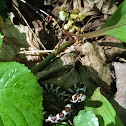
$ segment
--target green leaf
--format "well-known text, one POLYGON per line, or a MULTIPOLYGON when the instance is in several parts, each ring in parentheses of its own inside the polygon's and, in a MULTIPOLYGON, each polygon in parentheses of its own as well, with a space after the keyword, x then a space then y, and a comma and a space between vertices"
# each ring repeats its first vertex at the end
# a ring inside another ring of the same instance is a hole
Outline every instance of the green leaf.
POLYGON ((94 113, 93 113, 90 111, 81 110, 78 114, 79 115, 75 116, 73 121, 75 126, 99 126, 98 120, 94 113))
POLYGON ((103 28, 113 26, 119 24, 124 24, 122 23, 126 24, 125 20, 126 18, 125 19, 126 14, 126 10, 125 12, 126 6, 126 0, 123 1, 125 2, 122 2, 122 3, 113 14, 109 19, 102 27, 103 28))
POLYGON ((91 97, 92 102, 86 101, 85 105, 86 104, 85 110, 87 110, 91 111, 95 113, 99 120, 99 123, 102 125, 106 126, 111 124, 111 126, 116 126, 114 125, 120 126, 124 126, 123 124, 117 115, 114 109, 110 103, 100 92, 99 88, 97 88, 94 92, 94 93, 91 97), (93 105, 91 108, 91 104, 93 105))
POLYGON ((0 123, 3 123, 4 126, 42 126, 42 117, 43 119, 42 110, 42 93, 39 85, 36 78, 27 67, 26 67, 22 64, 21 64, 14 62, 8 62, 4 63, 0 63, 0 114, 1 120, 0 118, 0 123))
POLYGON ((94 113, 97 116, 99 123, 100 126, 124 126, 122 122, 118 116, 116 112, 111 104, 101 93, 99 88, 96 88, 94 84, 90 81, 89 80, 86 76, 84 72, 86 72, 84 71, 86 70, 81 68, 80 73, 81 78, 83 82, 85 82, 87 89, 86 94, 87 98, 84 103, 84 107, 86 111, 90 111, 94 113))
POLYGON ((126 0, 124 0, 124 1, 117 9, 114 13, 105 24, 106 25, 103 25, 100 29, 93 32, 82 34, 74 35, 76 34, 71 34, 72 36, 76 36, 78 38, 83 39, 87 39, 99 36, 105 35, 109 35, 119 39, 122 41, 126 42, 126 36, 125 38, 126 32, 126 0))
POLYGON ((114 13, 109 19, 106 23, 107 24, 103 25, 101 29, 105 28, 104 29, 104 31, 99 35, 109 35, 119 39, 125 42, 126 42, 126 36, 125 38, 126 32, 126 0, 124 0, 124 1, 117 9, 114 13))
POLYGON ((3 123, 2 119, 1 118, 0 116, 0 126, 4 126, 3 123))

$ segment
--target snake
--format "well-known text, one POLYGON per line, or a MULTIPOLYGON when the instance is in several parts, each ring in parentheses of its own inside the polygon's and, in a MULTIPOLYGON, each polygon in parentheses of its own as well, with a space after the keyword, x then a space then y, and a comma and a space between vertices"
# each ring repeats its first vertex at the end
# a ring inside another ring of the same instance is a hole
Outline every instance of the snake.
MULTIPOLYGON (((45 122, 56 123, 66 120, 75 112, 74 107, 75 109, 74 105, 76 105, 78 103, 83 102, 86 98, 86 96, 84 94, 86 90, 86 86, 85 86, 84 82, 79 82, 81 83, 78 83, 74 85, 70 88, 67 90, 63 90, 58 86, 57 86, 54 84, 44 84, 42 88, 43 96, 49 93, 55 96, 60 99, 60 101, 65 103, 65 107, 64 108, 61 112, 54 115, 49 115, 45 120, 45 122)), ((43 13, 47 16, 48 16, 55 22, 56 26, 54 24, 54 27, 58 27, 59 30, 60 28, 57 21, 42 10, 38 9, 37 10, 35 9, 29 4, 24 0, 19 0, 22 2, 28 5, 32 10, 36 12, 37 15, 38 13, 41 18, 41 13, 37 12, 39 11, 43 13)))
POLYGON ((86 98, 86 96, 84 94, 86 90, 86 86, 85 86, 84 82, 79 82, 81 83, 78 83, 74 85, 70 88, 68 90, 64 90, 60 87, 55 85, 56 84, 44 84, 42 88, 43 94, 44 95, 48 94, 49 93, 57 97, 60 101, 65 103, 65 105, 64 109, 60 112, 54 115, 50 114, 47 118, 44 119, 46 123, 47 122, 55 124, 60 122, 63 121, 67 120, 72 114, 72 117, 75 113, 76 109, 74 106, 79 103, 84 101, 86 98))

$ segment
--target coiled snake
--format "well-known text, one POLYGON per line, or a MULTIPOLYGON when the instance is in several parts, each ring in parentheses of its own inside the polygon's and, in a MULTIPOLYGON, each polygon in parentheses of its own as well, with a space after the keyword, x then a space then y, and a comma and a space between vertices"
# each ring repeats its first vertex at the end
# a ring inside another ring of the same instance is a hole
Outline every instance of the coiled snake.
POLYGON ((47 93, 51 93, 51 94, 56 96, 61 101, 65 103, 65 108, 62 110, 63 111, 54 115, 50 115, 44 120, 47 122, 53 123, 57 123, 61 121, 63 121, 67 119, 72 115, 70 114, 73 114, 75 107, 74 109, 74 105, 85 100, 86 96, 84 94, 85 90, 86 92, 86 87, 84 83, 82 82, 80 83, 76 83, 78 84, 74 85, 66 91, 60 88, 60 87, 53 84, 46 84, 42 87, 43 93, 43 95, 46 95, 47 93))

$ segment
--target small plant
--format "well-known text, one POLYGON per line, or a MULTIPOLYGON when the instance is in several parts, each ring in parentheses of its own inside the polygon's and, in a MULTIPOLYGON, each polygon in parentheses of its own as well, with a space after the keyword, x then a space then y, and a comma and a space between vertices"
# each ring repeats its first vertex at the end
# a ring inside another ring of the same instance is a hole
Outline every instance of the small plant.
POLYGON ((122 41, 126 42, 126 36, 125 38, 126 32, 126 10, 125 12, 126 8, 126 1, 124 0, 124 1, 117 9, 114 13, 109 19, 99 30, 93 32, 82 34, 74 35, 72 36, 76 36, 78 38, 83 39, 87 39, 99 36, 105 35, 109 35, 121 40, 122 41))
POLYGON ((64 26, 64 30, 69 30, 70 33, 74 33, 74 32, 79 30, 81 28, 75 24, 77 23, 75 22, 81 22, 86 16, 86 14, 85 13, 81 13, 78 9, 74 9, 73 13, 69 14, 66 9, 65 7, 62 7, 60 12, 59 13, 59 18, 63 21, 67 21, 67 22, 64 26))

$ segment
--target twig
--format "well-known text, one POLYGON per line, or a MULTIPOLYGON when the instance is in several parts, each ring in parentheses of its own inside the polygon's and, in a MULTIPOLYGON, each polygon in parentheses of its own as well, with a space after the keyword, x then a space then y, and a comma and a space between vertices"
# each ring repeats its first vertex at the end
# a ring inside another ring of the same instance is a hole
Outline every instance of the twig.
MULTIPOLYGON (((39 39, 38 37, 33 31, 30 27, 27 21, 23 15, 22 15, 20 11, 14 3, 13 4, 14 7, 21 16, 24 21, 28 27, 30 31, 31 31, 34 36, 35 34, 35 38, 36 40, 45 51, 47 49, 45 47, 39 39)), ((31 44, 33 45, 32 42, 31 44)), ((21 1, 22 1, 23 0, 21 0, 21 1)))
POLYGON ((72 40, 68 41, 60 46, 58 49, 54 50, 54 52, 47 56, 46 59, 45 59, 39 64, 32 68, 31 71, 35 74, 45 68, 56 56, 66 48, 73 44, 75 41, 74 39, 70 39, 72 40))
POLYGON ((22 50, 24 51, 20 51, 20 55, 21 54, 25 53, 26 54, 39 53, 43 54, 53 52, 55 50, 34 50, 30 51, 22 50))

